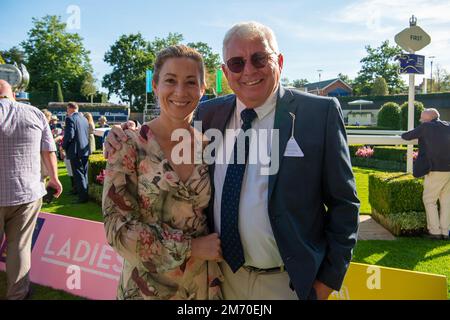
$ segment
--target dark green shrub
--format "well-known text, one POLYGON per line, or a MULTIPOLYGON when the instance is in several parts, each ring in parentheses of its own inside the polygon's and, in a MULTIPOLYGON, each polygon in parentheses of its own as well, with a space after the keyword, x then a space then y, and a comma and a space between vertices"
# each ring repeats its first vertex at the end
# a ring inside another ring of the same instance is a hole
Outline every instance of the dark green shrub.
POLYGON ((387 171, 406 171, 406 162, 404 163, 393 161, 383 160, 372 158, 364 158, 353 156, 351 159, 352 166, 364 167, 366 168, 377 169, 387 171))
POLYGON ((369 175, 369 202, 372 208, 372 217, 395 235, 416 235, 426 231, 426 219, 424 206, 422 201, 423 185, 422 179, 416 179, 410 174, 399 172, 393 173, 375 173, 369 175))
POLYGON ((103 155, 104 154, 93 154, 89 156, 88 173, 88 180, 90 184, 98 183, 96 181, 97 174, 98 176, 102 170, 106 168, 106 160, 103 155))
POLYGON ((374 149, 374 153, 373 158, 383 160, 402 162, 406 161, 406 157, 407 149, 406 147, 384 146, 375 146, 374 149))
POLYGON ((423 180, 414 178, 411 174, 400 172, 394 173, 374 173, 369 176, 369 201, 372 207, 376 209, 379 213, 384 215, 393 214, 401 212, 416 211, 420 212, 424 210, 422 199, 423 187, 423 180))
POLYGON ((88 192, 89 190, 89 198, 91 199, 101 206, 102 204, 102 200, 103 186, 95 183, 91 183, 90 182, 88 192))
POLYGON ((414 212, 416 211, 405 212, 389 215, 382 215, 378 213, 375 209, 372 209, 372 218, 373 218, 387 229, 396 236, 416 236, 426 232, 427 230, 427 225, 426 216, 425 212, 414 212))
POLYGON ((398 130, 400 127, 400 112, 401 112, 400 108, 398 104, 393 102, 388 102, 384 104, 383 105, 378 114, 377 126, 393 130, 398 130))
MULTIPOLYGON (((408 115, 408 102, 405 102, 400 106, 401 110, 401 130, 407 130, 408 128, 408 123, 407 119, 408 115)), ((419 119, 422 112, 425 109, 423 103, 419 102, 420 101, 415 101, 414 104, 414 127, 417 127, 420 123, 419 119)))

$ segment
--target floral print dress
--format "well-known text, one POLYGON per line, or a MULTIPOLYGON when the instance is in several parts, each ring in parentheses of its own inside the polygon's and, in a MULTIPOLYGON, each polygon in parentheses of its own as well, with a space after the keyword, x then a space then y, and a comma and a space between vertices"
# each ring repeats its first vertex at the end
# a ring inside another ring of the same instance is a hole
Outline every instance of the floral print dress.
POLYGON ((196 164, 192 174, 186 182, 181 181, 164 155, 152 132, 146 124, 138 131, 125 130, 130 139, 122 144, 122 148, 108 158, 103 193, 103 212, 106 235, 109 243, 124 259, 124 267, 119 281, 118 299, 222 299, 220 283, 223 279, 217 263, 191 257, 191 239, 208 234, 206 218, 202 210, 207 207, 211 194, 211 189, 207 164, 196 164))

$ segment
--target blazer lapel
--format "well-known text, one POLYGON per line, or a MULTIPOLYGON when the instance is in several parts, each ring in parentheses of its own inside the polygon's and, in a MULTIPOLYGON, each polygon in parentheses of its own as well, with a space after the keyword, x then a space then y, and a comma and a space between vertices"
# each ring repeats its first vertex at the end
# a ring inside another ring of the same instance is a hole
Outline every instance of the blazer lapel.
MULTIPOLYGON (((294 99, 294 97, 290 91, 285 89, 280 86, 276 107, 274 125, 274 129, 279 129, 279 148, 278 152, 272 153, 271 156, 271 163, 277 160, 280 168, 283 157, 287 144, 287 143, 291 136, 292 124, 292 118, 290 112, 296 114, 296 106, 292 103, 291 103, 294 99)), ((277 173, 269 176, 269 181, 268 200, 269 202, 278 176, 278 169, 277 173)), ((272 145, 273 147, 274 142, 273 140, 272 145)))
POLYGON ((214 115, 213 119, 211 121, 209 128, 213 128, 218 129, 224 134, 226 126, 235 108, 236 104, 236 96, 232 96, 234 97, 230 99, 225 101, 224 100, 224 104, 218 108, 214 115))

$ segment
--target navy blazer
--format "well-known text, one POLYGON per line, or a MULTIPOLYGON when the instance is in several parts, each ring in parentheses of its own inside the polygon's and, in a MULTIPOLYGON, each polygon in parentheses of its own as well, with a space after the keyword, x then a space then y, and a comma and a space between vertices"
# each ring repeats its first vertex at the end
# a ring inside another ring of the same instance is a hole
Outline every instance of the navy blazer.
POLYGON ((435 119, 429 122, 424 122, 414 129, 405 133, 403 133, 401 137, 406 140, 418 139, 419 149, 418 157, 413 165, 413 175, 416 177, 421 177, 427 174, 431 171, 442 171, 446 172, 450 171, 450 125, 448 122, 435 119))
POLYGON ((89 143, 89 127, 87 119, 79 113, 75 112, 71 116, 67 117, 66 116, 63 144, 62 143, 63 148, 66 152, 66 157, 70 160, 84 157, 89 156, 90 152, 89 143))
MULTIPOLYGON (((271 155, 272 159, 277 156, 280 166, 277 174, 269 176, 268 203, 268 210, 270 221, 279 250, 292 284, 299 298, 304 300, 309 296, 314 280, 317 279, 336 290, 340 288, 352 257, 352 252, 357 240, 357 234, 359 219, 359 201, 356 194, 355 180, 352 170, 341 108, 337 99, 312 95, 280 87, 276 105, 274 128, 279 130, 279 153, 271 155), (292 118, 288 112, 296 114, 294 135, 305 157, 283 157, 288 140, 291 136, 292 118)), ((224 132, 226 125, 236 106, 236 98, 234 94, 207 101, 199 105, 196 115, 196 120, 202 120, 203 129, 215 128, 224 132)), ((208 211, 208 221, 210 230, 214 230, 214 216, 213 211, 214 187, 208 211)), ((214 165, 210 165, 211 180, 214 176, 214 165)))

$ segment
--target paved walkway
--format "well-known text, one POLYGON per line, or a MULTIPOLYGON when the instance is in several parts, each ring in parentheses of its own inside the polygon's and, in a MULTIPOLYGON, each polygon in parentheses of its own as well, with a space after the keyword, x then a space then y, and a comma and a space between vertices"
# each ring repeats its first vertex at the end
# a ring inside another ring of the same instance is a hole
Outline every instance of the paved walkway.
POLYGON ((369 215, 360 215, 360 223, 359 227, 358 240, 394 240, 396 239, 391 233, 378 223, 369 215))

